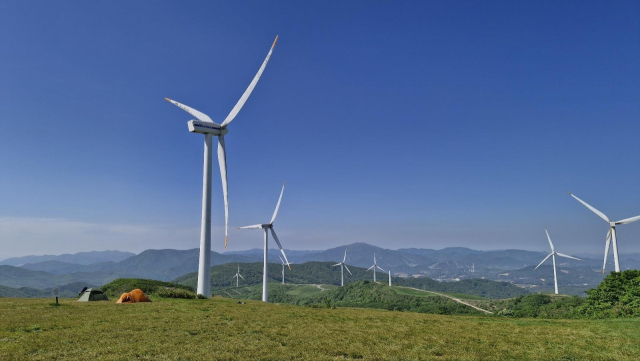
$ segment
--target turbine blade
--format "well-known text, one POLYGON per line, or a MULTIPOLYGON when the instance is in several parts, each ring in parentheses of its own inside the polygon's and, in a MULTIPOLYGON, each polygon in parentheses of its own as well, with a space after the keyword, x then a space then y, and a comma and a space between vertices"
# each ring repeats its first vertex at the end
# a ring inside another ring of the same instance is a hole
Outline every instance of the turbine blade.
POLYGON ((602 273, 604 274, 606 266, 606 263, 608 255, 609 247, 610 249, 611 237, 612 233, 610 228, 607 234, 606 242, 605 247, 604 260, 603 265, 603 269, 602 273))
POLYGON ((262 228, 262 224, 255 224, 257 225, 253 225, 241 227, 237 227, 237 229, 260 229, 262 228))
POLYGON ((375 268, 375 265, 371 266, 371 267, 367 269, 367 271, 371 270, 374 266, 375 268))
POLYGON ((286 262, 286 264, 291 271, 291 268, 288 260, 284 251, 276 234, 273 228, 270 228, 271 233, 282 254, 286 262))
POLYGON ((276 207, 271 220, 270 224, 273 224, 274 220, 275 221, 281 202, 281 200, 282 198, 285 185, 285 182, 283 182, 283 184, 280 196, 276 207))
POLYGON ((345 249, 345 251, 343 261, 342 263, 346 262, 347 249, 345 249))
POLYGON ((282 264, 284 265, 285 263, 283 259, 282 260, 282 256, 281 258, 279 254, 278 256, 279 258, 280 259, 282 264))
POLYGON ((539 267, 548 259, 554 254, 552 253, 550 254, 546 257, 543 260, 535 269, 534 267, 534 271, 539 267))
POLYGON ((250 84, 234 107, 225 119, 221 125, 221 127, 225 127, 234 119, 241 109, 246 101, 248 99, 260 78, 269 60, 278 39, 277 35, 268 54, 259 70, 250 84))
POLYGON ((224 139, 224 135, 218 135, 218 161, 220 170, 222 187, 225 212, 225 242, 224 247, 227 248, 228 234, 228 190, 227 177, 226 156, 226 152, 224 139))
POLYGON ((640 216, 637 216, 629 218, 619 221, 616 222, 616 225, 627 224, 640 220, 640 216))
POLYGON ((582 261, 581 259, 571 256, 560 253, 557 253, 556 251, 556 255, 558 255, 558 256, 572 259, 582 261))
POLYGON ((385 270, 378 266, 376 266, 378 269, 384 272, 387 272, 385 270))
POLYGON ((244 280, 245 280, 243 276, 239 274, 240 277, 244 280))
POLYGON ((554 247, 551 240, 548 232, 546 228, 545 231, 551 248, 552 254, 554 251, 554 247))
POLYGON ((232 279, 235 278, 239 277, 238 276, 238 274, 237 274, 233 276, 232 279))
POLYGON ((214 122, 213 122, 211 118, 205 114, 197 110, 178 102, 165 97, 165 101, 166 100, 182 109, 198 119, 199 120, 205 122, 209 122, 217 125, 219 125, 214 122))
POLYGON ((348 271, 351 276, 352 274, 348 268, 346 264, 344 266, 347 271, 348 271))
POLYGON ((338 263, 338 264, 331 265, 334 266, 340 266, 341 264, 342 263, 338 263))
POLYGON ((607 222, 611 222, 610 221, 606 215, 605 215, 601 212, 574 195, 572 193, 568 192, 566 192, 581 203, 586 207, 592 211, 597 215, 607 222))

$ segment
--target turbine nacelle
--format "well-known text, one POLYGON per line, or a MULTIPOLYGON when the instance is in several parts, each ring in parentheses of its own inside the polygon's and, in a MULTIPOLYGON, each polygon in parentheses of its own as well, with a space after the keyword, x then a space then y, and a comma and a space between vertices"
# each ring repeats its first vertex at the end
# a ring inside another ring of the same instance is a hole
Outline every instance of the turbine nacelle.
POLYGON ((617 224, 617 222, 609 222, 609 223, 612 228, 616 228, 615 227, 617 224))
POLYGON ((215 123, 196 120, 192 120, 188 122, 188 128, 190 132, 195 133, 206 134, 210 134, 216 136, 228 134, 228 130, 226 128, 222 128, 221 125, 215 123))

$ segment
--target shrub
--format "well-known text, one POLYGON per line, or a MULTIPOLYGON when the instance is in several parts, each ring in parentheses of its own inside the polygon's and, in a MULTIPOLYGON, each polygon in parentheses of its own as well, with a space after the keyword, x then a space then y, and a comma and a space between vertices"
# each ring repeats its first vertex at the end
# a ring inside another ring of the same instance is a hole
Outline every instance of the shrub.
POLYGON ((588 296, 586 302, 576 311, 580 316, 588 318, 607 318, 640 317, 640 270, 629 270, 621 272, 611 272, 596 289, 591 289, 587 291, 588 296))
MULTIPOLYGON (((157 296, 165 298, 169 298, 190 299, 194 299, 197 297, 194 292, 182 289, 166 287, 166 288, 159 290, 156 294, 157 296)), ((205 297, 201 295, 197 296, 205 297)))

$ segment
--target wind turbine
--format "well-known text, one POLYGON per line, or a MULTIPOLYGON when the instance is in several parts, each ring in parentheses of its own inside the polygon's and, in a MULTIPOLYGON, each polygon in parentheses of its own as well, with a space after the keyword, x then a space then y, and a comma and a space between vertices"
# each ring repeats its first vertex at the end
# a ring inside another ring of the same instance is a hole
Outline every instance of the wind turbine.
POLYGON ((368 269, 366 270, 368 271, 372 269, 373 269, 374 282, 378 282, 376 280, 376 268, 384 272, 386 272, 385 270, 378 266, 377 265, 375 253, 374 254, 374 264, 368 269))
POLYGON ((616 226, 619 225, 631 223, 640 220, 640 216, 637 216, 621 220, 616 222, 610 221, 606 215, 599 211, 568 191, 566 192, 604 220, 609 223, 609 229, 606 238, 605 251, 604 255, 603 270, 603 275, 604 273, 609 250, 611 242, 613 248, 615 267, 615 272, 620 272, 620 267, 619 262, 616 231, 616 226))
POLYGON ((551 248, 551 253, 546 257, 543 260, 534 270, 535 271, 541 265, 550 257, 552 257, 553 261, 554 280, 555 290, 555 294, 558 294, 558 285, 557 280, 556 265, 556 261, 555 257, 556 255, 562 257, 573 259, 582 261, 581 260, 581 259, 556 252, 553 245, 547 230, 545 229, 546 234, 551 248))
POLYGON ((218 136, 218 159, 221 176, 225 211, 225 250, 227 245, 228 229, 228 201, 226 155, 224 135, 228 133, 227 127, 237 115, 251 94, 262 74, 269 60, 278 39, 277 35, 262 65, 250 84, 234 107, 221 124, 217 124, 207 115, 195 109, 168 98, 164 98, 196 118, 188 122, 189 132, 204 134, 205 138, 204 147, 203 190, 200 247, 197 293, 210 298, 211 236, 211 216, 212 160, 212 136, 218 136))
POLYGON ((236 285, 237 289, 239 285, 238 281, 239 283, 239 278, 243 278, 241 279, 245 280, 244 277, 240 274, 239 269, 239 263, 238 265, 238 270, 234 277, 231 277, 233 278, 231 279, 236 278, 236 285))
POLYGON ((282 265, 282 284, 286 283, 285 282, 284 272, 285 270, 285 265, 290 265, 295 263, 285 263, 285 262, 280 255, 277 256, 280 258, 282 265))
POLYGON ((344 286, 344 269, 345 267, 351 276, 352 274, 346 265, 346 259, 347 249, 345 249, 344 257, 342 262, 340 263, 335 264, 332 266, 341 266, 341 286, 344 286))
POLYGON ((270 231, 281 252, 284 257, 286 264, 289 268, 291 270, 290 264, 275 232, 273 228, 273 224, 276 218, 280 205, 284 190, 285 184, 284 182, 279 199, 271 220, 268 224, 265 223, 242 227, 238 227, 238 229, 264 229, 264 258, 263 281, 263 290, 262 301, 268 302, 268 235, 268 231, 270 231))

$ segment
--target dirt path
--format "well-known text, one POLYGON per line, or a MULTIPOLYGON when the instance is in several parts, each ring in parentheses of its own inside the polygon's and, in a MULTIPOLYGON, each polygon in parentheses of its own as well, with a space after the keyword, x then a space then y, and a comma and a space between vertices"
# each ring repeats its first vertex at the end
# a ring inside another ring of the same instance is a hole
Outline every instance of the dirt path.
POLYGON ((318 284, 314 285, 322 291, 326 291, 326 289, 322 288, 322 285, 318 284))
POLYGON ((423 290, 411 287, 409 287, 397 286, 399 287, 416 290, 418 291, 435 294, 436 295, 448 298, 454 301, 465 305, 475 309, 482 312, 489 314, 493 314, 493 312, 483 309, 457 298, 444 294, 438 292, 432 291, 423 290))

